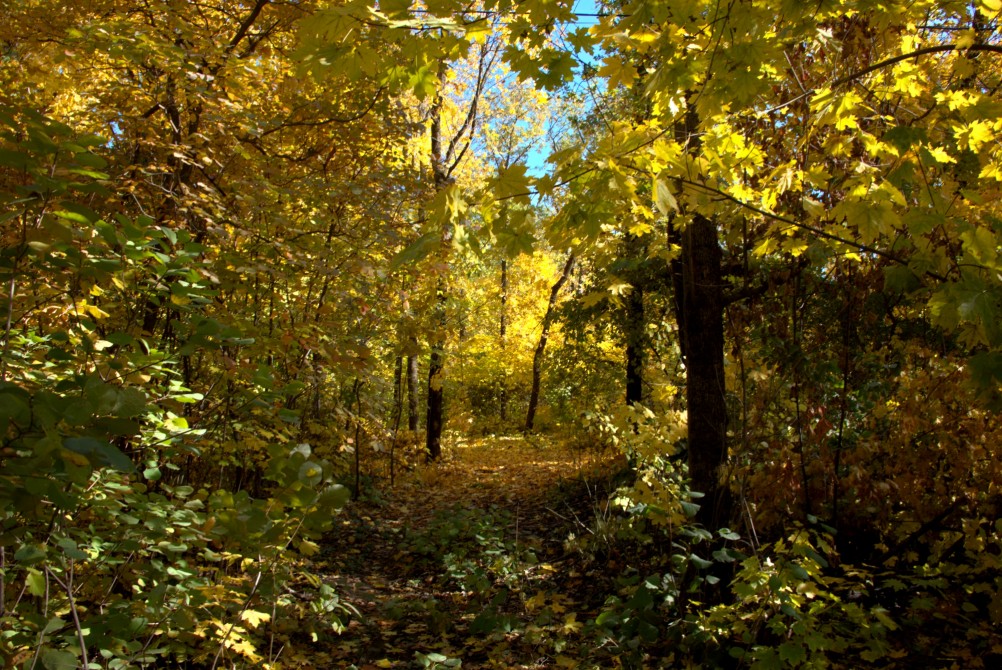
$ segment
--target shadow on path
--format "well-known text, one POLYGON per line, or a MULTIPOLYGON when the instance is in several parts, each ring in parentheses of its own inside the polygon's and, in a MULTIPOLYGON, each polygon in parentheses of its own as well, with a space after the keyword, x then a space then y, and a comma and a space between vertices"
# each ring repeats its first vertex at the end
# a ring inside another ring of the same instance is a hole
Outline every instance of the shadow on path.
POLYGON ((600 584, 577 565, 581 557, 565 548, 566 539, 588 532, 595 507, 606 503, 609 474, 622 465, 612 454, 583 454, 559 444, 530 438, 489 438, 452 443, 443 462, 417 467, 388 492, 354 503, 342 513, 338 529, 327 538, 321 555, 327 577, 345 604, 356 610, 342 636, 331 640, 333 667, 382 668, 441 667, 514 668, 574 667, 571 651, 580 643, 584 611, 601 603, 582 602, 602 595, 600 584))

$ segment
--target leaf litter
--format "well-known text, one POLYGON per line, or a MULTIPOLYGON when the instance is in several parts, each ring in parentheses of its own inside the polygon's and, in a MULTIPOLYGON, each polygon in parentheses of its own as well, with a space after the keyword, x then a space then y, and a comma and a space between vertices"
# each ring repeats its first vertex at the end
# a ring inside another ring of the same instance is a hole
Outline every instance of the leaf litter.
POLYGON ((585 634, 585 622, 596 617, 614 573, 571 547, 568 541, 588 532, 596 509, 606 504, 613 474, 623 469, 622 457, 610 452, 583 451, 560 442, 519 437, 453 440, 440 462, 416 466, 395 484, 347 506, 336 530, 325 539, 317 568, 355 613, 327 653, 346 668, 521 668, 576 667, 592 652, 593 643, 585 634))

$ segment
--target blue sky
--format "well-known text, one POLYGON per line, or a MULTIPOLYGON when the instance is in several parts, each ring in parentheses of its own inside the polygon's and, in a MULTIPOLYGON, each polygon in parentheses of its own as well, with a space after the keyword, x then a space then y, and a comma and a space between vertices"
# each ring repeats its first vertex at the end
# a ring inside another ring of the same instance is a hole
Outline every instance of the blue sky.
MULTIPOLYGON (((549 168, 546 159, 551 151, 544 141, 526 157, 527 173, 534 176, 540 176, 546 173, 549 168)), ((573 11, 578 14, 596 14, 600 11, 594 0, 575 0, 573 11)), ((599 21, 598 17, 590 16, 579 16, 578 20, 572 25, 567 26, 568 30, 596 25, 599 21)))

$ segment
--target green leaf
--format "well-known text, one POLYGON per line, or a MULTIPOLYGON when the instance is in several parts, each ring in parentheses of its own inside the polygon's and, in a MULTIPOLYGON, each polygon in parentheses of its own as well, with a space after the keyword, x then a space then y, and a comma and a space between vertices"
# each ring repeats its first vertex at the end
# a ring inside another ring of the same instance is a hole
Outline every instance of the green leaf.
POLYGON ((40 656, 44 667, 48 670, 77 670, 79 666, 79 660, 77 656, 70 652, 46 648, 42 650, 40 656))
POLYGON ((779 658, 784 661, 792 665, 796 665, 805 661, 807 657, 806 649, 800 643, 791 641, 779 646, 778 650, 779 658))
POLYGON ((141 389, 134 387, 125 387, 118 390, 116 399, 110 413, 114 416, 124 418, 131 418, 140 415, 146 410, 147 402, 147 398, 145 394, 141 389))
POLYGON ((917 275, 907 266, 897 265, 889 265, 884 270, 884 288, 886 292, 897 294, 907 294, 921 288, 921 282, 917 275))
POLYGON ((908 151, 912 146, 924 142, 927 136, 924 128, 911 126, 898 126, 889 130, 884 133, 884 140, 890 143, 902 153, 908 151))
POLYGON ((529 186, 529 179, 526 174, 527 167, 525 165, 517 164, 503 170, 502 169, 492 183, 495 199, 507 198, 515 196, 524 196, 528 197, 530 191, 529 186))
POLYGON ((317 504, 320 509, 325 510, 331 509, 338 510, 344 507, 350 499, 351 494, 349 489, 342 485, 334 485, 325 489, 318 500, 317 504))
POLYGON ((187 420, 183 417, 174 416, 167 419, 164 423, 165 427, 175 432, 187 430, 189 427, 187 420))
POLYGON ((612 627, 617 626, 621 621, 620 617, 615 613, 607 610, 602 612, 596 619, 595 622, 597 626, 612 627))
POLYGON ((69 538, 64 537, 58 540, 57 544, 68 558, 75 560, 84 560, 88 558, 87 554, 79 549, 78 544, 69 538))
POLYGON ((684 513, 690 518, 694 518, 700 509, 700 505, 691 502, 685 501, 679 501, 684 513))
POLYGON ((108 466, 123 472, 131 472, 134 468, 132 461, 116 447, 108 442, 94 437, 85 436, 67 438, 63 439, 63 446, 71 451, 88 457, 91 462, 101 466, 108 466))
POLYGON ((754 655, 756 659, 752 666, 753 670, 782 670, 783 664, 776 651, 770 648, 760 647, 755 649, 754 655))
POLYGON ((423 235, 410 245, 396 255, 391 262, 391 269, 396 270, 406 264, 417 262, 425 257, 441 245, 441 232, 431 232, 423 235))
POLYGON ((15 560, 21 563, 26 564, 36 563, 45 559, 47 555, 45 550, 41 546, 35 545, 25 545, 16 551, 14 555, 15 560))
POLYGON ((46 582, 44 574, 40 571, 33 569, 27 570, 26 585, 30 594, 37 597, 41 597, 45 595, 46 589, 46 582))
POLYGON ((1000 242, 993 233, 983 228, 973 228, 960 234, 960 237, 966 250, 976 259, 982 264, 991 265, 996 261, 998 255, 997 248, 1000 242))
POLYGON ((322 479, 323 469, 319 464, 311 461, 306 461, 299 467, 298 480, 306 486, 313 487, 320 483, 322 479))
POLYGON ((694 553, 693 553, 688 557, 696 567, 700 569, 707 569, 713 565, 713 561, 707 560, 701 557, 694 553))
POLYGON ((969 363, 972 376, 977 384, 984 387, 988 387, 994 383, 998 383, 1002 382, 1002 352, 984 352, 976 354, 970 358, 969 363))

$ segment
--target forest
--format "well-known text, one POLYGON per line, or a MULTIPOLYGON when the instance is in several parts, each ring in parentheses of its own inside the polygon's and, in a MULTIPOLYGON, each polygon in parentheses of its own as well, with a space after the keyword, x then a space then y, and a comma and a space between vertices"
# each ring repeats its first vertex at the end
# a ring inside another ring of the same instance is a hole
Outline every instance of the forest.
POLYGON ((1002 0, 20 0, 0 3, 0 658, 5 669, 580 668, 992 668, 1002 656, 1002 0))

